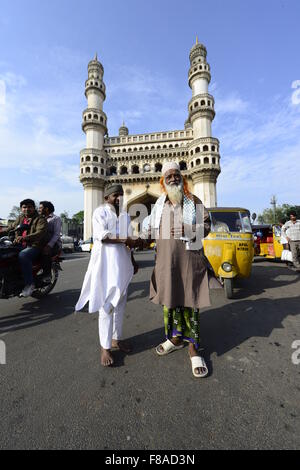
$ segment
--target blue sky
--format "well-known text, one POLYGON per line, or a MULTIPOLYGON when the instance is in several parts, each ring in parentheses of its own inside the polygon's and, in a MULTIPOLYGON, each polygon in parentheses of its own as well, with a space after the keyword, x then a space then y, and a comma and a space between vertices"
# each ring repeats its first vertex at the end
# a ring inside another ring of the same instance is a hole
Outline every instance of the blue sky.
POLYGON ((132 133, 138 133, 183 128, 191 92, 188 86, 189 52, 197 36, 207 47, 212 73, 210 92, 215 96, 217 116, 213 124, 213 135, 221 141, 222 173, 218 181, 218 205, 240 205, 257 212, 268 206, 272 195, 276 195, 279 203, 299 204, 300 144, 300 2, 296 0, 188 0, 184 2, 176 0, 81 1, 77 0, 17 0, 13 2, 0 0, 0 158, 1 192, 0 217, 6 217, 13 206, 24 197, 32 197, 36 200, 51 199, 60 213, 66 209, 71 216, 83 208, 83 189, 79 182, 79 152, 85 145, 85 137, 81 130, 81 113, 86 106, 84 83, 87 76, 87 64, 97 51, 105 70, 104 80, 107 87, 107 99, 103 107, 108 116, 109 135, 116 135, 123 118, 132 133))

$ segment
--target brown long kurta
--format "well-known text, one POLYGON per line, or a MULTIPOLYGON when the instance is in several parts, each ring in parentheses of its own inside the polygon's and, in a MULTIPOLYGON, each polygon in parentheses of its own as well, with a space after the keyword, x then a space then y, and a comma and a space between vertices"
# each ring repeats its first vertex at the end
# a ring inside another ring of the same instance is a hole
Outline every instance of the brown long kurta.
MULTIPOLYGON (((156 241, 157 243, 157 251, 156 264, 152 275, 150 287, 150 299, 153 303, 163 305, 168 308, 187 307, 197 309, 210 306, 209 289, 209 264, 203 250, 186 250, 186 245, 183 241, 170 237, 170 239, 163 239, 162 236, 164 224, 167 223, 168 213, 173 207, 167 198, 163 211, 160 228, 160 234, 156 241)), ((210 230, 209 214, 205 208, 204 213, 204 234, 207 235, 210 230)), ((202 204, 200 200, 194 196, 194 201, 198 204, 202 204)), ((171 216, 170 223, 171 228, 174 224, 174 220, 171 216)), ((212 285, 212 287, 217 287, 217 285, 212 285)))

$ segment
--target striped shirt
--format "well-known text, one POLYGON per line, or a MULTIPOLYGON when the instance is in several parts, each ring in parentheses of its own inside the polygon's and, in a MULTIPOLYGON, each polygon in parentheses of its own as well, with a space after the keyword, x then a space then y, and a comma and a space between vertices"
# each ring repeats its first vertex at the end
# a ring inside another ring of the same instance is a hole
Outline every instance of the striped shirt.
POLYGON ((295 224, 291 221, 286 222, 282 229, 283 234, 288 236, 291 240, 292 241, 300 241, 300 220, 296 220, 295 224), (288 234, 287 232, 288 229, 288 234))

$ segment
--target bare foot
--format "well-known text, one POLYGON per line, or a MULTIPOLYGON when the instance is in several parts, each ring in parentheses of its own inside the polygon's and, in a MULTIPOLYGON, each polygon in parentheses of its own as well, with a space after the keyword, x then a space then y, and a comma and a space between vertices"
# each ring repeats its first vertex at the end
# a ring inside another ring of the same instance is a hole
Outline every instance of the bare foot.
POLYGON ((113 365, 114 361, 112 356, 110 350, 106 350, 102 348, 101 349, 101 362, 102 366, 107 367, 109 367, 113 365))
POLYGON ((132 348, 130 344, 124 341, 118 340, 113 340, 112 343, 112 348, 116 348, 125 353, 130 353, 132 350, 132 348))
MULTIPOLYGON (((194 345, 195 344, 190 343, 189 346, 189 353, 190 357, 193 357, 198 356, 198 352, 194 345)), ((204 374, 206 371, 206 369, 201 367, 202 368, 199 368, 195 369, 195 373, 201 375, 199 374, 204 374)))

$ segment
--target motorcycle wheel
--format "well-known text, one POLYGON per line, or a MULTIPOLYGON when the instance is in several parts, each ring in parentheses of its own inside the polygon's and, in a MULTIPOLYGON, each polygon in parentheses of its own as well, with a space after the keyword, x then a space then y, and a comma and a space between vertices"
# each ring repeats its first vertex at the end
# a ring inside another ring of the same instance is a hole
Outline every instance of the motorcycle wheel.
POLYGON ((233 297, 233 279, 224 278, 224 285, 225 297, 228 299, 232 299, 233 297))
POLYGON ((58 267, 54 265, 51 270, 51 283, 39 288, 35 289, 31 297, 38 299, 40 299, 48 295, 54 288, 57 282, 58 278, 58 267))

